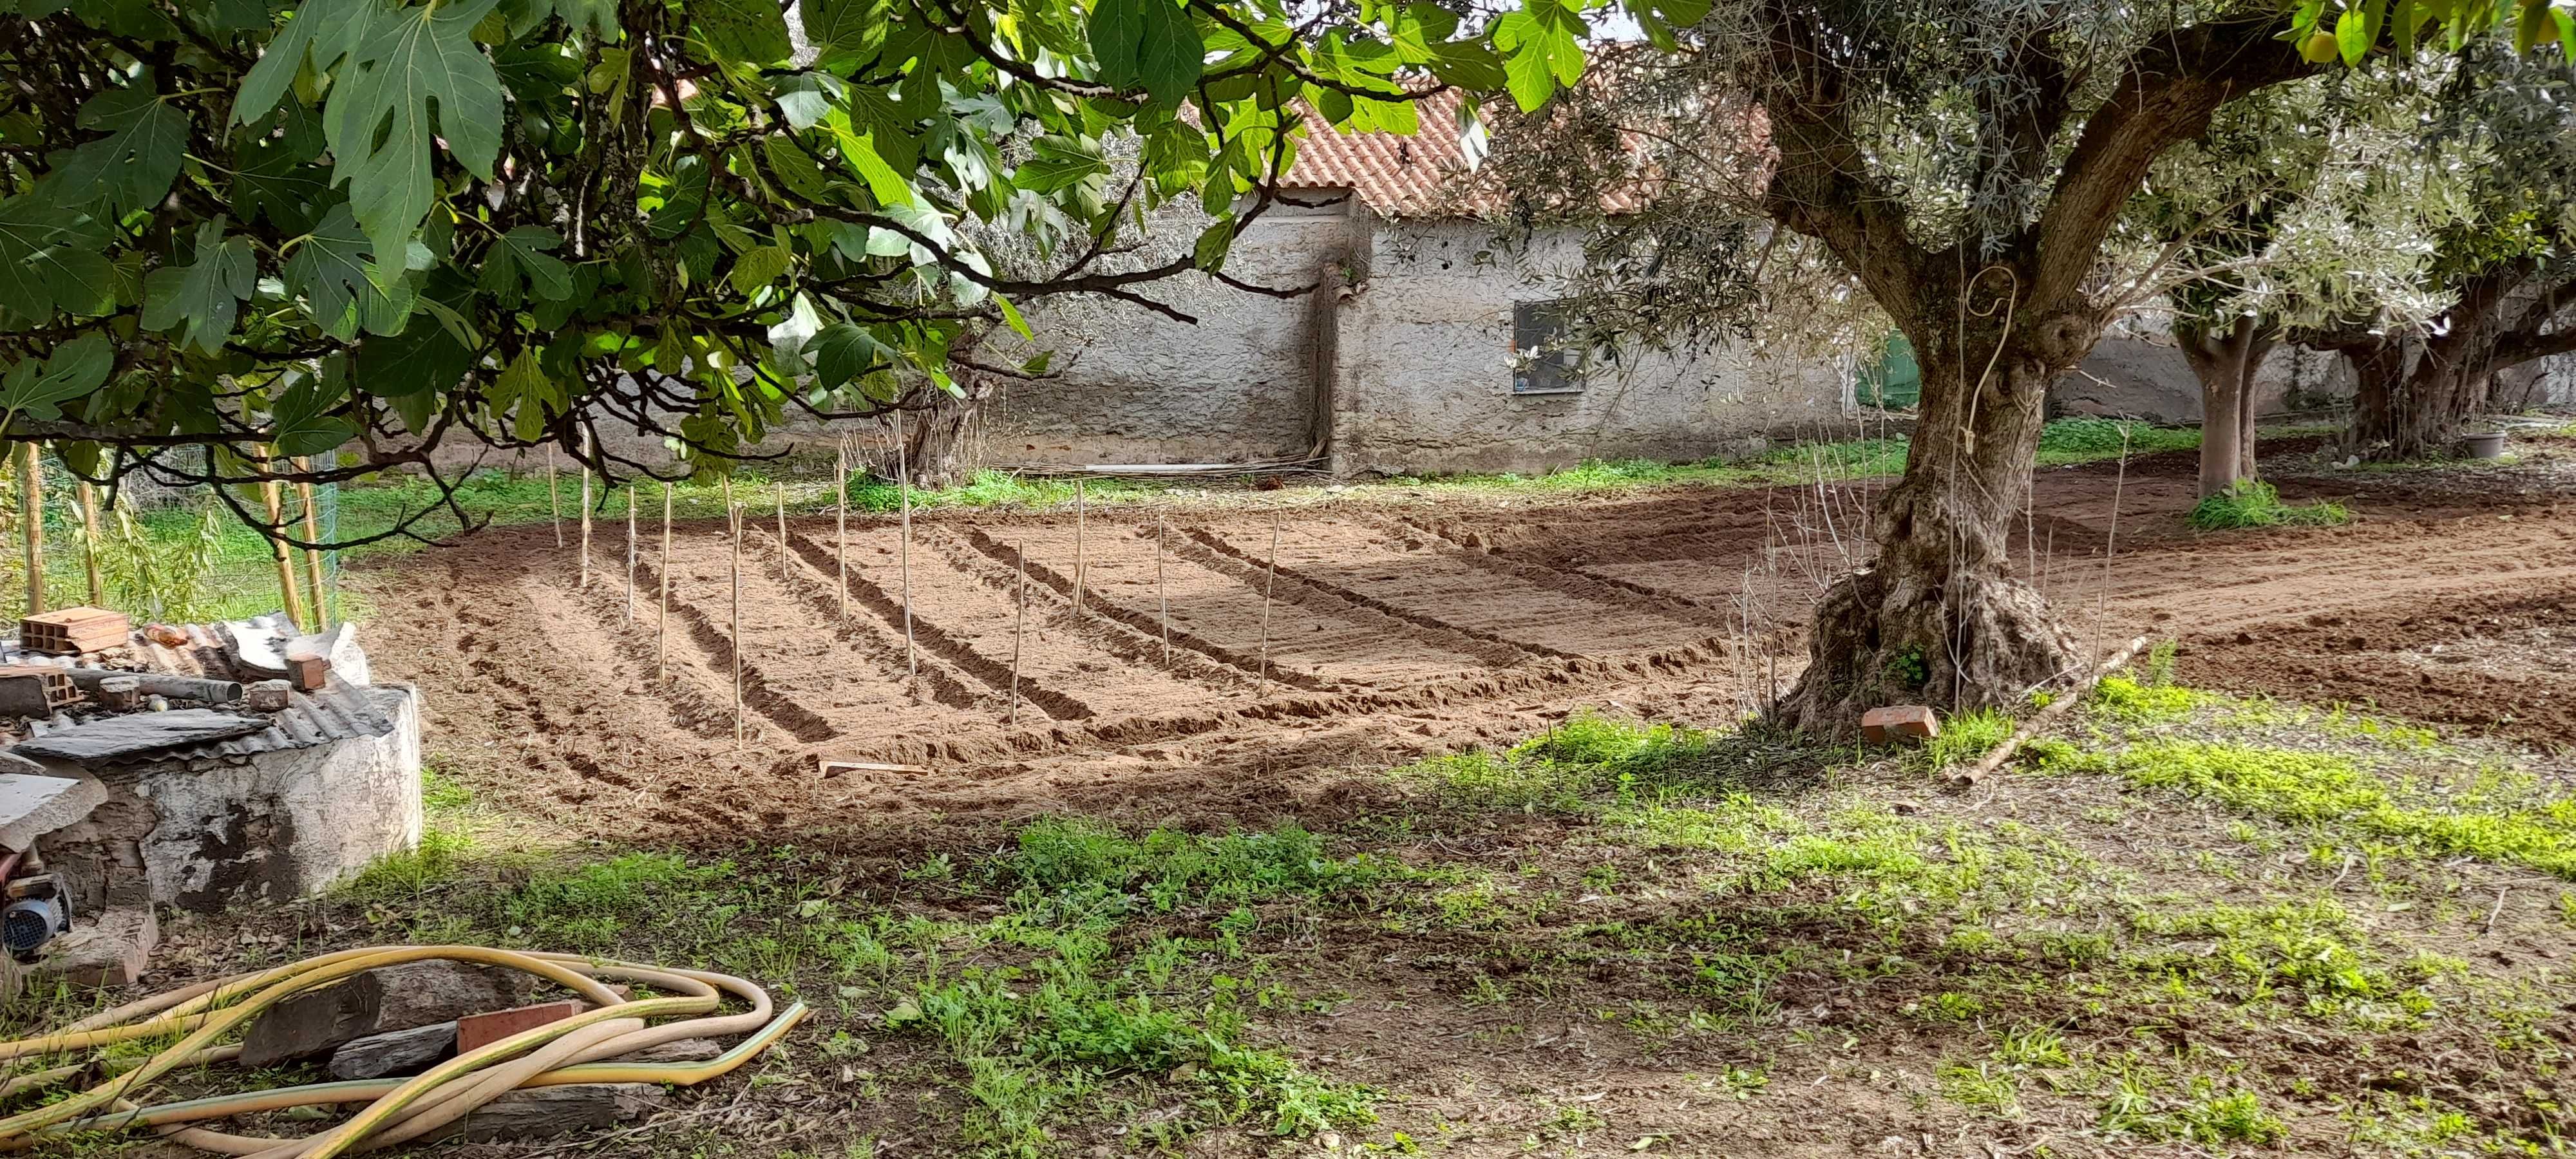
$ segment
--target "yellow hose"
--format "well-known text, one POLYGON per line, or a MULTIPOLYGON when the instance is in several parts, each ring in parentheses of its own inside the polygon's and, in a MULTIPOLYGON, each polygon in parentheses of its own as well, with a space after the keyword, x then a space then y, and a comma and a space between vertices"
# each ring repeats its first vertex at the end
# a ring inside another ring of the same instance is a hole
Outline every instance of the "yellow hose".
MULTIPOLYGON (((508 951, 470 945, 355 949, 199 984, 91 1015, 50 1036, 0 1043, 0 1060, 47 1055, 184 1031, 185 1038, 147 1057, 107 1064, 124 1073, 51 1104, 0 1120, 0 1150, 16 1150, 62 1134, 152 1126, 172 1140, 220 1153, 271 1159, 321 1159, 402 1142, 433 1132, 513 1089, 580 1083, 639 1082, 692 1085, 729 1073, 773 1044, 808 1013, 801 1003, 777 1013, 765 989, 732 975, 585 958, 577 955, 508 951), (174 1069, 236 1059, 240 1048, 213 1043, 283 999, 372 968, 433 959, 483 963, 533 974, 579 993, 594 1007, 462 1054, 409 1079, 319 1084, 139 1107, 131 1095, 174 1069), (290 1106, 366 1102, 348 1121, 310 1138, 282 1139, 232 1135, 187 1125, 290 1106), (675 1039, 747 1034, 752 1036, 707 1064, 602 1062, 675 1039), (626 1000, 597 980, 601 976, 636 982, 674 995, 626 1000), (750 1007, 732 1015, 714 1014, 728 993, 750 1007), (682 1017, 654 1026, 649 1018, 682 1017)), ((17 1076, 0 1094, 45 1086, 96 1070, 86 1062, 17 1076)))

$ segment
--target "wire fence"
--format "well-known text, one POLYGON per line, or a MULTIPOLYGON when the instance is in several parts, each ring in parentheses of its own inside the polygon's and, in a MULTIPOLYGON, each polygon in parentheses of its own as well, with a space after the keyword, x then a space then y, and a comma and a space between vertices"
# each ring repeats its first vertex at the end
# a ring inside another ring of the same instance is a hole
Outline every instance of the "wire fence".
MULTIPOLYGON (((144 622, 205 622, 281 611, 287 602, 273 544, 203 485, 176 486, 137 474, 120 481, 115 490, 83 487, 56 458, 39 456, 37 493, 41 512, 35 555, 45 609, 100 604, 144 622)), ((5 532, 5 551, 0 551, 0 615, 21 616, 31 608, 24 449, 15 448, 0 476, 0 532, 5 532)), ((340 552, 288 552, 296 594, 310 618, 317 600, 325 617, 336 623, 344 617, 340 552)), ((280 510, 302 539, 330 541, 340 528, 340 495, 337 485, 305 487, 279 485, 280 510), (316 534, 303 534, 308 516, 316 534)), ((250 512, 265 511, 268 498, 258 489, 241 489, 234 497, 250 512)))

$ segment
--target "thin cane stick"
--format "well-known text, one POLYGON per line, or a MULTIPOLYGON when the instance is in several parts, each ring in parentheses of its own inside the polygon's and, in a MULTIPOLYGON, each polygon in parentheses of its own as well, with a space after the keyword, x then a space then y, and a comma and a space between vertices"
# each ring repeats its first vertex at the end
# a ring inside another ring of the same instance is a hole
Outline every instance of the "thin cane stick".
POLYGON ((1263 592, 1259 654, 1259 679, 1257 697, 1267 697, 1267 652, 1272 594, 1275 581, 1279 528, 1278 514, 1275 510, 1272 514, 1270 551, 1263 592))
POLYGON ((1014 650, 1012 656, 1012 678, 1009 723, 1016 726, 1020 697, 1020 676, 1027 606, 1027 580, 1024 539, 1015 550, 1018 567, 1018 609, 1015 624, 1014 650))
POLYGON ((742 513, 740 508, 731 501, 729 482, 726 495, 731 539, 731 629, 730 644, 732 653, 734 730, 738 749, 743 746, 745 739, 743 707, 743 650, 741 632, 741 569, 742 513))
POLYGON ((580 547, 579 586, 586 589, 590 578, 591 516, 592 494, 592 474, 589 462, 590 449, 588 439, 585 434, 580 497, 580 547))
POLYGON ((849 457, 846 441, 836 461, 836 556, 838 567, 838 617, 845 623, 848 618, 847 516, 849 492, 849 457))
POLYGON ((669 598, 671 579, 671 540, 672 488, 666 481, 663 486, 662 550, 659 583, 659 608, 657 620, 656 664, 658 681, 667 678, 667 633, 669 598))
POLYGON ((560 496, 554 447, 550 443, 547 448, 547 476, 553 532, 557 548, 565 547, 560 509, 560 496))
MULTIPOLYGON (((317 547, 303 549, 315 632, 327 631, 329 615, 324 583, 324 566, 321 549, 317 547)), ((307 479, 297 484, 302 509, 305 537, 308 543, 321 543, 321 536, 314 485, 307 479)), ((310 473, 310 458, 300 458, 295 461, 298 469, 310 473)))
MULTIPOLYGON (((83 559, 90 605, 94 607, 104 607, 103 579, 97 553, 97 544, 100 534, 95 489, 87 480, 77 480, 75 484, 84 525, 83 548, 83 559)), ((307 539, 315 538, 308 529, 307 539)))
POLYGON ((636 617, 636 575, 638 560, 638 548, 636 514, 636 486, 630 482, 627 510, 626 543, 626 587, 625 618, 631 624, 636 617))
POLYGON ((1085 548, 1085 526, 1087 511, 1084 480, 1076 479, 1077 519, 1076 554, 1072 598, 1074 615, 1078 618, 1083 614, 1086 567, 1085 548))
POLYGON ((908 458, 903 412, 898 410, 894 412, 894 439, 898 460, 898 486, 901 521, 899 541, 899 574, 903 624, 905 639, 908 682, 917 689, 918 679, 914 629, 912 617, 909 554, 910 539, 908 458))
MULTIPOLYGON (((19 466, 21 473, 21 508, 25 575, 27 579, 27 614, 34 615, 46 610, 43 582, 42 476, 37 442, 31 440, 19 445, 19 466)), ((292 579, 290 571, 285 578, 292 579)))
POLYGON ((1162 641, 1162 663, 1167 668, 1170 662, 1170 616, 1165 573, 1165 560, 1167 552, 1167 525, 1165 516, 1158 514, 1157 537, 1157 589, 1162 641))

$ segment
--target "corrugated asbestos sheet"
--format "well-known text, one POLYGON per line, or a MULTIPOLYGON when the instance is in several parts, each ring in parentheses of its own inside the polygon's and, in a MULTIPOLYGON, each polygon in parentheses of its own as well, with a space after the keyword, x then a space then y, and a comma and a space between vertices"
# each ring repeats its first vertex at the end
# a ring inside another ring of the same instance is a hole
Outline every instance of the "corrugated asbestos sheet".
MULTIPOLYGON (((108 760, 107 765, 243 756, 319 746, 360 737, 382 737, 392 732, 395 724, 379 698, 401 698, 403 691, 349 684, 333 674, 321 690, 291 692, 289 708, 271 716, 272 726, 263 731, 225 740, 136 753, 108 760)), ((223 624, 181 626, 191 640, 185 647, 171 648, 151 642, 138 631, 132 637, 125 660, 112 666, 85 659, 82 666, 232 680, 247 684, 266 677, 236 671, 227 645, 228 631, 223 624)), ((64 657, 23 652, 14 636, 0 641, 0 663, 65 665, 64 657)), ((81 722, 68 713, 59 713, 49 720, 28 722, 31 736, 71 727, 81 722)), ((276 614, 249 620, 285 638, 297 634, 276 614)))

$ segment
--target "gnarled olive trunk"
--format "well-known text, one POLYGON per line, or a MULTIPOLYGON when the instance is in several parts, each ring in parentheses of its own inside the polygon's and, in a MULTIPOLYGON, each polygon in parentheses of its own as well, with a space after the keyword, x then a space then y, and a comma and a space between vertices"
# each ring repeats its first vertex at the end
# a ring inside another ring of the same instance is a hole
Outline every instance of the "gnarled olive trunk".
POLYGON ((919 409, 906 410, 901 417, 905 439, 905 451, 913 485, 924 488, 943 488, 968 482, 982 465, 980 427, 982 408, 993 387, 980 376, 962 376, 957 380, 964 397, 930 395, 919 409))
POLYGON ((1924 403, 1903 479, 1883 494, 1872 525, 1879 551, 1874 563, 1832 587, 1815 613, 1808 670, 1774 711, 1783 724, 1837 738, 1851 736, 1867 709, 1890 704, 1926 704, 1947 712, 2011 703, 2077 668, 2079 648, 2037 591, 2012 572, 2008 538, 2028 498, 2047 385, 2087 349, 2099 331, 2061 322, 2030 327, 2006 336, 1999 356, 1972 331, 1964 354, 1953 335, 1911 335, 1924 368, 1924 403))

